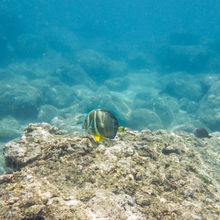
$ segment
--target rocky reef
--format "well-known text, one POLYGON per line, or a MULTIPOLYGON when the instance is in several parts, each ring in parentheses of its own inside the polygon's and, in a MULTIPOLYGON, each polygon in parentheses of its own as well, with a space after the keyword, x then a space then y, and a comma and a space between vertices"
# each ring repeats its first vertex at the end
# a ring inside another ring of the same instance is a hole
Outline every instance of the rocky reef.
POLYGON ((20 139, 7 143, 4 148, 6 165, 12 169, 0 177, 0 216, 4 219, 94 219, 128 219, 132 220, 153 219, 218 219, 220 215, 220 137, 219 133, 213 133, 211 138, 198 139, 191 134, 182 133, 170 134, 162 130, 154 131, 144 130, 140 132, 127 129, 123 132, 118 133, 114 140, 103 140, 98 144, 94 142, 92 138, 85 134, 69 134, 46 123, 28 125, 20 139))

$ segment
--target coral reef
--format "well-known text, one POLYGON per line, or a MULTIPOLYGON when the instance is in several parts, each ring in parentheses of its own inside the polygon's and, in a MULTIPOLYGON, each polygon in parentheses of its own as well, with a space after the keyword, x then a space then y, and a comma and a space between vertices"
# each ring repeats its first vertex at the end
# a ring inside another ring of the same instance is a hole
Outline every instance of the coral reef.
POLYGON ((220 133, 213 133, 212 138, 199 139, 190 134, 183 133, 169 134, 162 130, 154 131, 144 130, 140 132, 127 129, 123 132, 118 133, 114 140, 104 139, 98 146, 89 135, 79 134, 68 134, 46 123, 32 124, 26 127, 25 131, 19 140, 7 143, 4 148, 5 159, 6 163, 14 172, 0 176, 0 217, 8 219, 130 219, 217 219, 220 215, 220 178, 219 174, 220 164, 220 133))

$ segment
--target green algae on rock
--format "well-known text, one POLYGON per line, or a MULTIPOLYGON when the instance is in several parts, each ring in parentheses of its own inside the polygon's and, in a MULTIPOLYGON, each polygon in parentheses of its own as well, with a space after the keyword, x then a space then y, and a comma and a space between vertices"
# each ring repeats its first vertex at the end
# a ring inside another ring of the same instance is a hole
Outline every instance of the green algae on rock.
POLYGON ((209 139, 199 139, 190 134, 183 133, 175 134, 169 134, 162 130, 154 131, 144 130, 140 132, 127 129, 123 132, 118 134, 113 140, 101 140, 99 145, 94 146, 86 135, 78 134, 71 135, 60 131, 48 124, 43 123, 39 124, 30 124, 26 129, 20 140, 9 142, 4 148, 6 164, 15 171, 11 174, 5 174, 0 177, 0 216, 9 219, 113 219, 189 219, 217 219, 220 214, 220 178, 219 174, 220 166, 220 137, 216 135, 209 139))

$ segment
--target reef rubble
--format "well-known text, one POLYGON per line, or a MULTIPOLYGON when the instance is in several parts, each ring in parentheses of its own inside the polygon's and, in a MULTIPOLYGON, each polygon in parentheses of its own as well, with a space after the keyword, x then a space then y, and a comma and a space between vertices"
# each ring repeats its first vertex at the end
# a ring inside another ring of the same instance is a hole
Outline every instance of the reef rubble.
POLYGON ((192 134, 183 133, 169 134, 163 130, 151 132, 151 130, 133 131, 126 128, 124 132, 118 133, 115 139, 111 140, 104 139, 98 144, 94 142, 92 138, 85 134, 76 133, 72 134, 59 130, 47 123, 28 124, 21 138, 7 143, 4 148, 5 161, 7 166, 11 168, 11 172, 9 171, 0 177, 0 217, 4 219, 89 219, 127 219, 131 220, 158 219, 218 219, 220 215, 220 133, 213 133, 211 138, 198 139, 192 134))

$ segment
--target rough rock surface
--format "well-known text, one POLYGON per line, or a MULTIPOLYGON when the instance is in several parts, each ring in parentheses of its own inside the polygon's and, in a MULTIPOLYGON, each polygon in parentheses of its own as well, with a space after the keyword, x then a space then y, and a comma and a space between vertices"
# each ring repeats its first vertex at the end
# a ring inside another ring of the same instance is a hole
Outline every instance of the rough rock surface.
POLYGON ((122 219, 136 220, 153 219, 218 219, 220 215, 220 178, 219 174, 220 166, 220 137, 217 132, 211 139, 199 139, 190 134, 181 133, 177 134, 169 134, 162 130, 154 132, 147 130, 139 132, 126 129, 113 140, 102 140, 101 144, 96 144, 90 136, 79 134, 70 134, 60 131, 47 123, 29 125, 20 139, 5 145, 4 149, 6 164, 13 169, 13 173, 5 174, 0 177, 0 216, 4 219, 122 219))

